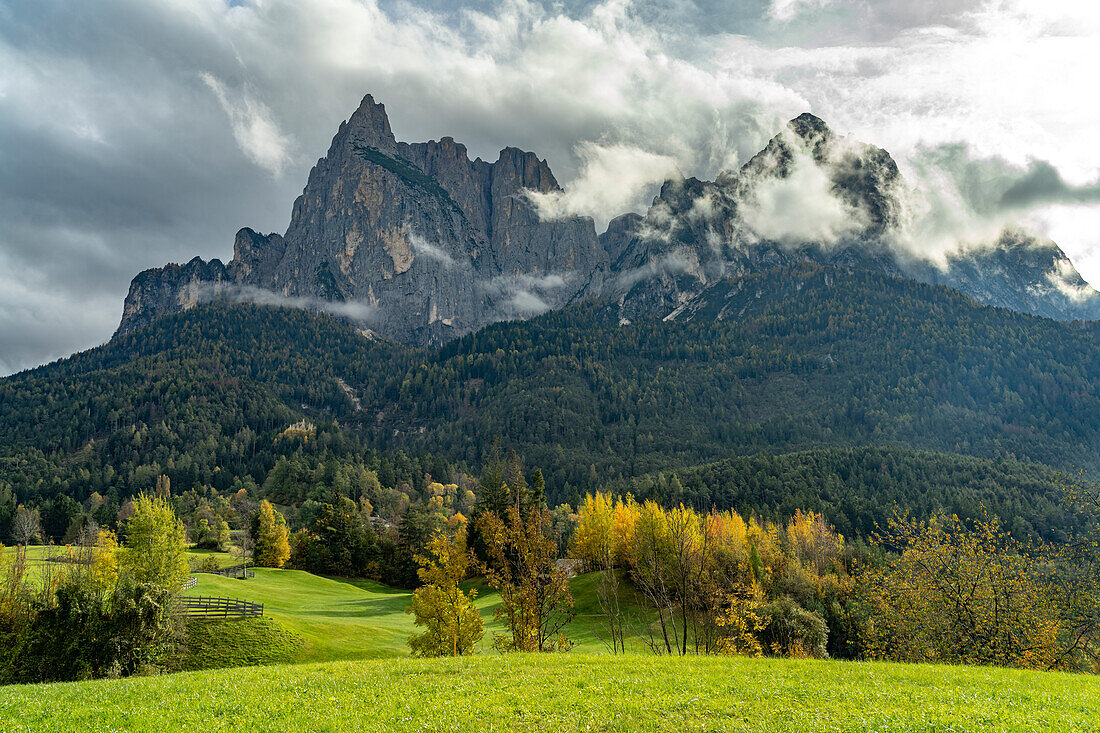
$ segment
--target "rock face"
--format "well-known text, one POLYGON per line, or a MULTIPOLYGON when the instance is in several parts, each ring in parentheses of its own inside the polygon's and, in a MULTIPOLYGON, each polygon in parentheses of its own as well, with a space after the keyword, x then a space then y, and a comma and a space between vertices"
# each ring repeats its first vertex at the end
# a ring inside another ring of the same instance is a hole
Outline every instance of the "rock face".
POLYGON ((936 264, 898 245, 906 215, 899 167, 885 150, 836 136, 823 121, 803 113, 737 172, 723 172, 712 182, 692 178, 666 182, 644 217, 627 215, 614 220, 600 239, 612 262, 612 274, 604 291, 625 323, 640 317, 658 317, 670 320, 729 315, 698 308, 700 294, 745 275, 803 261, 879 272, 958 289, 982 303, 1061 320, 1100 319, 1100 295, 1084 281, 1063 252, 1053 242, 1043 242, 1022 233, 1007 233, 987 247, 959 252, 936 264))
POLYGON ((466 148, 452 139, 411 144, 396 141, 383 106, 368 95, 334 138, 328 152, 312 170, 302 195, 296 200, 287 233, 263 236, 247 228, 238 232, 230 264, 197 260, 141 273, 130 287, 119 332, 132 330, 159 316, 189 308, 203 297, 252 298, 259 289, 268 303, 283 297, 296 304, 328 301, 359 306, 356 313, 369 313, 370 328, 394 340, 419 345, 439 344, 495 321, 524 317, 563 306, 601 281, 609 263, 590 218, 576 217, 542 222, 526 191, 548 193, 561 190, 546 162, 529 153, 506 147, 494 163, 468 159, 466 148))
POLYGON ((898 167, 886 150, 836 136, 823 121, 807 113, 796 118, 738 171, 722 172, 713 182, 691 178, 667 181, 645 215, 627 214, 614 219, 600 237, 587 217, 541 219, 529 192, 551 194, 561 190, 548 165, 534 154, 506 147, 494 163, 469 159, 465 147, 451 138, 412 144, 396 141, 383 106, 368 96, 335 136, 327 153, 312 170, 285 234, 262 235, 248 228, 238 231, 231 262, 195 260, 141 273, 132 281, 118 332, 126 332, 209 299, 253 300, 329 309, 356 318, 384 337, 419 346, 437 345, 500 320, 524 318, 591 296, 607 300, 624 322, 644 317, 691 318, 709 310, 690 305, 705 291, 745 275, 801 261, 871 270, 951 286, 984 303, 1059 319, 1100 319, 1100 299, 1056 245, 1009 233, 987 248, 956 255, 937 265, 905 253, 895 243, 906 216, 898 167))

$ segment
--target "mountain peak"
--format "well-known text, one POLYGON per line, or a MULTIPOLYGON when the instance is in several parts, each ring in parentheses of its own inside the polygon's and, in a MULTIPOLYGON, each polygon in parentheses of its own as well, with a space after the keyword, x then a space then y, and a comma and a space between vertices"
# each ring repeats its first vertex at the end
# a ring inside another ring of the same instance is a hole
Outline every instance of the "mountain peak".
POLYGON ((810 151, 816 161, 820 164, 828 158, 831 145, 835 137, 834 133, 824 121, 811 113, 806 112, 793 119, 788 124, 788 129, 801 140, 810 151))
POLYGON ((809 112, 804 112, 788 122, 788 128, 797 135, 805 140, 809 140, 815 137, 831 137, 833 133, 827 124, 820 118, 809 112))
POLYGON ((384 105, 376 102, 371 94, 367 94, 363 99, 360 105, 347 121, 346 127, 356 140, 372 146, 381 148, 396 145, 396 139, 392 131, 384 105))

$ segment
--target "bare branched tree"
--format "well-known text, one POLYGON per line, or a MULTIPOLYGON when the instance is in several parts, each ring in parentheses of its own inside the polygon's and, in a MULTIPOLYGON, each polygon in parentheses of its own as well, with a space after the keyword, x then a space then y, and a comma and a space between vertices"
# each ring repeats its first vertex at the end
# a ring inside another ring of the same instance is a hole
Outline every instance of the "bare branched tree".
POLYGON ((17 511, 12 528, 13 536, 17 545, 25 546, 41 534, 41 529, 38 509, 30 510, 20 505, 17 511))

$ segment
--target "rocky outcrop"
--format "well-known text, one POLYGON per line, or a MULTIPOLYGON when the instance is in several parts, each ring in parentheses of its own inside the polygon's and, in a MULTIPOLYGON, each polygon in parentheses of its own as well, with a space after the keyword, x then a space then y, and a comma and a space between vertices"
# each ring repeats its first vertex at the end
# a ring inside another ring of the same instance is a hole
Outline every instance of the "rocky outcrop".
POLYGON ((205 290, 217 297, 248 299, 265 290, 264 303, 286 297, 296 304, 329 301, 362 305, 355 313, 369 313, 369 327, 390 338, 417 345, 438 344, 502 319, 521 318, 565 305, 601 279, 609 264, 590 218, 574 217, 542 222, 527 192, 551 193, 561 189, 545 161, 528 152, 506 147, 494 163, 469 159, 465 147, 451 139, 410 144, 396 141, 383 106, 368 95, 348 121, 341 125, 327 153, 312 169, 303 193, 294 203, 292 220, 285 234, 262 235, 244 228, 236 236, 233 259, 227 266, 195 260, 180 274, 172 266, 139 274, 126 301, 120 332, 132 330, 159 316, 189 308, 204 294, 192 284, 208 279, 219 286, 205 290))
POLYGON ((552 194, 561 190, 547 163, 532 153, 505 147, 494 163, 469 158, 465 147, 451 138, 412 144, 396 140, 383 106, 368 95, 336 134, 326 155, 313 166, 286 233, 263 235, 246 228, 237 233, 231 262, 195 260, 141 273, 132 283, 118 332, 126 332, 210 298, 252 300, 337 311, 361 321, 375 333, 412 345, 436 345, 500 320, 528 317, 587 297, 609 300, 623 322, 645 317, 688 318, 705 311, 688 305, 707 289, 752 273, 802 261, 876 271, 954 287, 985 303, 1059 319, 1100 318, 1100 295, 1087 285, 1057 246, 1014 233, 985 249, 958 254, 937 265, 902 253, 894 241, 904 217, 899 168, 885 150, 838 136, 811 113, 798 116, 739 170, 721 172, 713 182, 690 178, 666 181, 646 213, 620 215, 599 238, 587 217, 541 218, 530 193, 552 194))
POLYGON ((144 271, 132 280, 125 302, 119 333, 143 327, 162 315, 187 310, 206 298, 211 284, 224 284, 230 280, 226 267, 217 258, 208 262, 196 257, 185 265, 169 264, 163 267, 144 271))

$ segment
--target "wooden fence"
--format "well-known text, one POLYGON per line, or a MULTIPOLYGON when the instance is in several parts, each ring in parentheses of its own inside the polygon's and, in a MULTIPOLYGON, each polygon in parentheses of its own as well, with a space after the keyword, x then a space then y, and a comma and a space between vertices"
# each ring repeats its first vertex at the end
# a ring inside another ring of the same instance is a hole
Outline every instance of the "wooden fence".
POLYGON ((257 604, 233 598, 213 597, 179 596, 176 601, 184 616, 190 618, 213 619, 255 617, 263 615, 263 604, 257 604))
POLYGON ((250 578, 254 577, 253 571, 243 564, 230 567, 207 570, 198 569, 191 572, 196 573, 206 573, 218 575, 226 577, 237 578, 250 578))
POLYGON ((184 583, 182 587, 183 590, 194 588, 197 584, 198 579, 192 574, 184 583))

